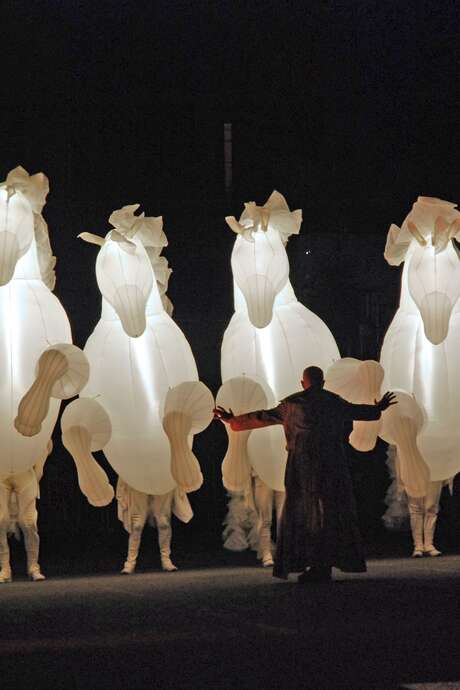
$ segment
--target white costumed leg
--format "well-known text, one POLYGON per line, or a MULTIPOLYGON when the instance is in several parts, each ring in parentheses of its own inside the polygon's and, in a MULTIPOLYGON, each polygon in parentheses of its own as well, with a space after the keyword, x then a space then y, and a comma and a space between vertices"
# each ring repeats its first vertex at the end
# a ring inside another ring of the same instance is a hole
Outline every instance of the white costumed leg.
POLYGON ((41 581, 46 578, 41 572, 38 560, 39 554, 39 536, 37 526, 38 515, 36 505, 36 500, 38 496, 39 490, 37 478, 33 468, 27 472, 18 476, 15 485, 18 502, 18 521, 20 528, 23 533, 25 546, 27 557, 27 570, 30 578, 34 581, 41 581))
POLYGON ((132 515, 132 527, 129 535, 127 556, 121 574, 133 574, 136 566, 141 540, 143 530, 145 522, 140 515, 132 515))
POLYGON ((0 584, 11 582, 12 578, 10 563, 10 555, 8 541, 8 529, 10 520, 9 513, 9 506, 11 490, 4 482, 0 481, 0 584))
POLYGON ((274 563, 273 560, 271 536, 271 530, 273 511, 274 491, 257 476, 254 481, 255 487, 254 494, 256 510, 258 515, 259 535, 259 544, 258 557, 261 559, 263 567, 272 567, 274 563))
POLYGON ((174 495, 174 491, 161 496, 154 496, 152 508, 158 531, 158 540, 160 552, 162 569, 167 572, 172 572, 177 570, 177 568, 170 558, 171 554, 172 528, 171 524, 172 506, 174 495))
POLYGON ((284 506, 285 496, 286 495, 284 491, 274 491, 275 510, 277 522, 277 528, 279 527, 283 511, 284 506))
POLYGON ((120 477, 117 484, 116 496, 118 504, 118 516, 129 534, 127 558, 120 573, 128 575, 134 573, 136 566, 141 540, 143 529, 146 521, 148 508, 148 495, 137 491, 128 486, 120 477))
POLYGON ((424 509, 424 539, 423 550, 428 556, 435 557, 440 556, 441 552, 434 546, 433 542, 439 508, 439 503, 443 482, 441 481, 434 482, 430 482, 428 486, 428 492, 425 498, 424 509))
POLYGON ((424 505, 425 497, 415 498, 408 496, 408 503, 411 529, 414 547, 412 556, 417 558, 423 556, 424 546, 423 534, 424 526, 424 505))

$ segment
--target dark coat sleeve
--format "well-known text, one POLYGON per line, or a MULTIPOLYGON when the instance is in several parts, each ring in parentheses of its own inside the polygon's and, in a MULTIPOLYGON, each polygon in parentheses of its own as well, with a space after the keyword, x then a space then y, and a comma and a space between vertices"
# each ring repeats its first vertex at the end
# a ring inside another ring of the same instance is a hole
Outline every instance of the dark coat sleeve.
POLYGON ((355 404, 350 403, 342 399, 344 419, 348 421, 369 421, 378 420, 382 414, 377 406, 378 405, 355 404))
POLYGON ((250 430, 278 424, 283 424, 283 405, 282 403, 276 407, 269 410, 261 410, 232 417, 229 421, 231 428, 235 431, 250 430))

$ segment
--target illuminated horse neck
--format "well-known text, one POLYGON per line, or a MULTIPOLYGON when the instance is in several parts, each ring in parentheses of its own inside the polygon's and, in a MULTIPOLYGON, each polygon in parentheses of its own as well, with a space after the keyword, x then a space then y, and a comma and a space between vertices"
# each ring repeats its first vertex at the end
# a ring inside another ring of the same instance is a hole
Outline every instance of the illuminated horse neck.
MULTIPOLYGON (((289 279, 289 263, 285 246, 290 235, 299 233, 302 218, 300 210, 291 212, 284 198, 274 191, 264 206, 258 207, 253 203, 245 204, 245 209, 239 221, 232 217, 226 219, 229 226, 237 235, 231 259, 234 282, 235 311, 225 332, 221 352, 221 370, 223 385, 231 394, 226 400, 234 410, 244 411, 273 405, 299 388, 302 371, 306 366, 315 364, 326 370, 339 355, 333 336, 322 320, 298 302, 289 279), (246 380, 249 390, 254 384, 263 394, 256 398, 244 395, 246 380)), ((232 447, 232 460, 227 459, 224 471, 226 486, 234 490, 239 481, 227 481, 235 468, 234 477, 249 476, 248 462, 263 481, 276 490, 283 490, 286 455, 284 433, 280 427, 270 427, 248 433, 246 456, 242 442, 232 447)))
POLYGON ((145 218, 143 214, 137 216, 133 213, 139 208, 138 204, 125 207, 111 214, 109 221, 115 227, 103 238, 90 233, 81 233, 80 238, 100 246, 96 264, 96 274, 99 287, 103 297, 101 319, 106 320, 119 320, 126 334, 131 337, 138 337, 144 333, 148 317, 160 314, 171 306, 165 294, 170 273, 166 259, 160 256, 163 247, 168 244, 162 228, 162 218, 145 218))
POLYGON ((301 210, 291 212, 283 196, 275 190, 263 207, 259 207, 253 202, 246 203, 244 211, 238 222, 234 217, 226 217, 227 223, 237 235, 231 259, 234 282, 235 311, 246 311, 253 326, 257 328, 264 328, 271 322, 274 307, 296 301, 296 298, 289 280, 289 263, 285 247, 288 237, 292 234, 298 234, 302 218, 301 210))
POLYGON ((226 219, 229 226, 237 235, 231 259, 235 288, 235 313, 224 335, 221 364, 223 382, 235 376, 247 375, 262 385, 269 399, 279 400, 293 392, 298 388, 303 369, 310 364, 320 366, 325 370, 340 356, 331 332, 323 322, 296 299, 289 277, 289 262, 285 246, 290 235, 299 233, 302 218, 301 210, 291 212, 283 196, 274 191, 263 207, 256 206, 253 202, 245 204, 245 209, 238 222, 233 216, 226 219))
MULTIPOLYGON (((132 286, 122 285, 114 299, 110 301, 102 294, 101 320, 117 320, 122 323, 130 323, 142 322, 140 311, 144 304, 146 322, 151 317, 167 312, 170 316, 173 307, 166 294, 167 285, 170 272, 166 258, 149 252, 147 254, 152 276, 152 288, 146 300, 135 298, 131 303, 131 297, 133 293, 132 286)), ((133 241, 137 246, 139 255, 142 256, 143 243, 133 237, 133 241)))
POLYGON ((428 197, 419 198, 399 229, 395 224, 390 227, 384 256, 391 265, 398 265, 404 261, 400 301, 400 309, 408 313, 417 314, 422 318, 426 338, 434 345, 442 343, 447 336, 451 317, 454 311, 458 311, 458 300, 460 293, 460 264, 454 238, 460 231, 460 215, 455 204, 428 197))
MULTIPOLYGON (((275 310, 281 306, 298 302, 292 286, 289 280, 288 280, 285 286, 276 296, 273 303, 273 310, 275 310)), ((233 281, 234 293, 234 306, 235 312, 242 312, 248 315, 248 309, 245 297, 235 280, 233 281)))
POLYGON ((81 238, 100 246, 96 262, 96 278, 103 297, 102 317, 85 346, 85 351, 92 366, 90 380, 84 395, 98 396, 113 425, 113 434, 105 450, 106 456, 119 476, 132 488, 147 494, 162 495, 179 487, 185 492, 194 491, 201 485, 202 477, 198 462, 190 449, 192 437, 212 420, 213 397, 198 380, 198 374, 192 352, 183 333, 169 316, 172 306, 165 294, 170 272, 166 260, 160 254, 167 241, 162 229, 162 219, 133 214, 139 205, 125 207, 111 214, 109 220, 113 227, 104 238, 87 233, 82 233, 81 238))
POLYGON ((460 215, 455 204, 433 198, 419 197, 399 229, 395 224, 389 228, 384 258, 392 265, 400 265, 404 260, 400 306, 384 338, 380 360, 385 372, 384 388, 399 388, 415 396, 416 402, 424 408, 425 422, 417 439, 423 458, 429 467, 431 480, 445 479, 454 475, 460 467, 458 450, 459 410, 457 395, 460 385, 460 370, 458 366, 458 340, 460 333, 459 306, 460 284, 460 264, 456 243, 460 227, 460 215))
POLYGON ((41 213, 49 188, 47 177, 41 173, 31 176, 21 167, 17 167, 9 173, 5 182, 0 185, 0 250, 1 259, 0 278, 0 286, 4 286, 12 280, 41 280, 50 290, 54 290, 55 282, 54 268, 56 261, 51 250, 47 225, 41 213))
POLYGON ((13 276, 13 280, 41 280, 52 292, 55 286, 55 271, 54 271, 56 260, 52 253, 50 245, 47 224, 41 216, 37 215, 34 218, 34 237, 26 254, 18 260, 13 276))

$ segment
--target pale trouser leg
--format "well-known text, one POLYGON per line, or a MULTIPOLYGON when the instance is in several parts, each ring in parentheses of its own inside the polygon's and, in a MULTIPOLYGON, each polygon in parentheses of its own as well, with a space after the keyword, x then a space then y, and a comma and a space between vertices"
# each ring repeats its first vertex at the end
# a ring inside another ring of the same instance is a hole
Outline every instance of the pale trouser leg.
POLYGON ((131 574, 135 571, 141 540, 142 534, 146 519, 146 512, 142 514, 133 514, 131 517, 131 532, 129 533, 127 557, 121 572, 123 574, 131 574))
POLYGON ((279 525, 281 518, 284 505, 285 497, 285 491, 275 491, 274 494, 275 506, 275 510, 277 522, 277 525, 279 525))
POLYGON ((132 488, 120 478, 118 479, 116 495, 118 504, 118 516, 129 535, 128 542, 128 550, 126 560, 120 573, 128 575, 135 571, 141 540, 143 529, 147 518, 148 504, 149 497, 146 493, 138 491, 132 488))
POLYGON ((422 557, 424 549, 423 535, 424 521, 424 507, 425 497, 415 498, 408 496, 408 505, 410 517, 410 522, 414 548, 412 556, 415 557, 422 557))
POLYGON ((10 563, 10 555, 8 543, 9 511, 9 504, 11 492, 10 488, 0 481, 0 584, 10 582, 12 578, 10 563))
POLYGON ((273 511, 274 491, 259 478, 261 477, 256 477, 255 480, 254 500, 258 516, 259 546, 259 550, 260 558, 264 567, 269 567, 273 566, 273 561, 271 537, 271 530, 273 511))
POLYGON ((441 480, 436 482, 430 482, 428 486, 428 491, 425 498, 424 511, 424 544, 423 549, 426 554, 433 557, 441 555, 441 552, 435 547, 433 542, 439 508, 439 502, 441 494, 443 482, 441 480))
POLYGON ((14 478, 18 504, 18 522, 24 537, 24 541, 27 557, 27 570, 29 575, 33 581, 40 581, 46 579, 41 572, 38 560, 39 556, 39 537, 37 525, 38 515, 36 505, 36 501, 38 494, 38 482, 34 471, 31 470, 14 478))
POLYGON ((171 554, 172 530, 171 522, 172 508, 172 504, 174 496, 174 491, 162 495, 153 497, 152 507, 158 531, 158 541, 159 545, 162 569, 167 572, 172 572, 177 570, 177 568, 170 558, 171 554))

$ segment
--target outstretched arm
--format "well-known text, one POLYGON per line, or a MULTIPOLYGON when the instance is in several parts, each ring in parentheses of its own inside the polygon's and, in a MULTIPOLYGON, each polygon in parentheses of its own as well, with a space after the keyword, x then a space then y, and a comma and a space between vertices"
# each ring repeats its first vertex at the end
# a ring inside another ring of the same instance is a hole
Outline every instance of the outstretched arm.
POLYGON ((237 431, 250 430, 284 423, 280 405, 270 410, 261 410, 240 415, 235 416, 231 409, 228 411, 221 407, 216 407, 214 411, 215 418, 229 424, 233 431, 237 431))
POLYGON ((346 402, 345 415, 348 420, 353 421, 372 421, 380 418, 382 412, 392 405, 397 404, 397 401, 393 392, 386 392, 383 396, 380 401, 375 401, 375 405, 354 404, 346 402))

